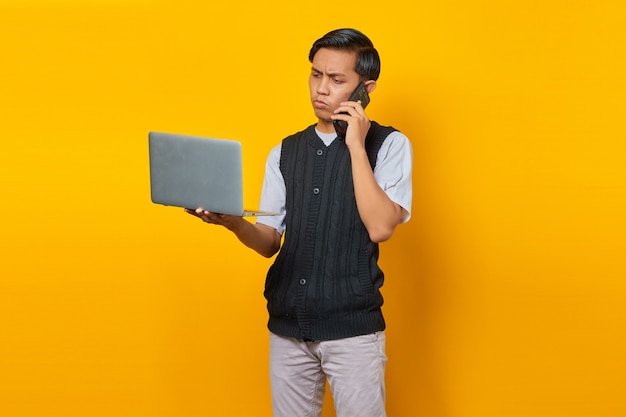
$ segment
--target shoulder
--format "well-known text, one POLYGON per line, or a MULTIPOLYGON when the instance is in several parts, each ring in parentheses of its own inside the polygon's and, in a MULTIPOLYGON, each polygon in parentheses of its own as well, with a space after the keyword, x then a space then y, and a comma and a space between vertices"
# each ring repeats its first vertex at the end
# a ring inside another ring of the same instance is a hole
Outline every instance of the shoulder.
POLYGON ((393 126, 384 126, 372 120, 367 140, 372 142, 387 143, 391 142, 408 143, 408 138, 401 132, 393 126))
POLYGON ((382 125, 376 121, 372 120, 371 123, 370 132, 376 133, 380 135, 386 136, 395 131, 399 131, 395 127, 382 125))
POLYGON ((267 166, 279 166, 281 158, 283 148, 286 146, 291 146, 291 144, 300 139, 310 130, 314 132, 314 125, 312 125, 303 130, 292 134, 286 137, 279 143, 272 148, 269 153, 267 159, 267 166))
MULTIPOLYGON (((373 120, 366 141, 366 146, 370 155, 370 159, 375 155, 377 155, 377 161, 379 162, 391 153, 411 153, 411 147, 408 138, 401 132, 392 126, 383 126, 373 120)), ((373 163, 373 159, 369 162, 373 163)))
POLYGON ((386 139, 386 142, 395 144, 399 146, 406 147, 410 147, 411 145, 409 138, 403 133, 398 130, 394 130, 389 133, 389 134, 386 139))
POLYGON ((293 142, 294 141, 311 134, 315 134, 315 125, 311 125, 306 128, 298 132, 292 134, 288 136, 282 140, 281 144, 293 142))
POLYGON ((403 147, 410 146, 410 142, 407 136, 400 131, 396 128, 392 126, 385 126, 380 124, 373 120, 372 123, 369 134, 370 134, 374 137, 378 137, 383 142, 383 146, 388 146, 392 144, 403 147))
POLYGON ((394 130, 387 136, 379 150, 378 157, 383 159, 395 155, 402 155, 410 160, 412 156, 412 146, 408 137, 398 130, 394 130))
POLYGON ((280 159, 281 151, 282 147, 282 143, 279 144, 274 146, 270 151, 267 159, 268 163, 269 164, 273 163, 277 163, 280 159))

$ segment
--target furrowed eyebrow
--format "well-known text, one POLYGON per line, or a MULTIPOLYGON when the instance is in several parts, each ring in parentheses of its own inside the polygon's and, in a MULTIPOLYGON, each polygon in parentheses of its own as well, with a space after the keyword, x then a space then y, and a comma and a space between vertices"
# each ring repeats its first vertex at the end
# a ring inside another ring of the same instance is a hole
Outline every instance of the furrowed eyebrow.
MULTIPOLYGON (((345 77, 345 74, 340 72, 329 72, 331 73, 325 73, 330 77, 345 77)), ((314 67, 312 67, 312 72, 320 74, 323 74, 324 72, 314 67)))

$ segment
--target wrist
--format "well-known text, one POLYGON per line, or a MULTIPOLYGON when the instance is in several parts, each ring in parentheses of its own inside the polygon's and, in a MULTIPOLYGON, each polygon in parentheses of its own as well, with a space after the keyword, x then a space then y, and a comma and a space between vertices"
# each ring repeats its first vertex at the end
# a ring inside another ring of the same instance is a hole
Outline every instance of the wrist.
POLYGON ((352 160, 365 158, 366 160, 367 158, 367 153, 364 144, 353 144, 349 146, 348 145, 348 149, 352 160))

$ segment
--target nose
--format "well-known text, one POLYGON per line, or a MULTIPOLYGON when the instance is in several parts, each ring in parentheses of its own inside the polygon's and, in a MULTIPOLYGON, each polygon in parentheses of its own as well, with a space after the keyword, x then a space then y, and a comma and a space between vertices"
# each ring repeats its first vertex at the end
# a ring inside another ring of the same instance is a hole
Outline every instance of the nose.
POLYGON ((321 77, 321 78, 318 83, 317 86, 316 90, 318 94, 323 95, 328 95, 329 93, 329 87, 328 89, 329 79, 326 77, 321 77))

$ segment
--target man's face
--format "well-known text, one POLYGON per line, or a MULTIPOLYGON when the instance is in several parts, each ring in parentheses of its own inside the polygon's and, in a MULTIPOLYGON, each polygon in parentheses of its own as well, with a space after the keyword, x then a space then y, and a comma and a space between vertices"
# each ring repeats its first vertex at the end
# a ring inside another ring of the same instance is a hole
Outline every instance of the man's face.
POLYGON ((318 129, 334 131, 330 117, 342 101, 346 102, 359 83, 360 78, 356 71, 356 53, 331 49, 322 48, 315 55, 312 64, 311 74, 309 78, 310 95, 315 113, 319 120, 318 129))

